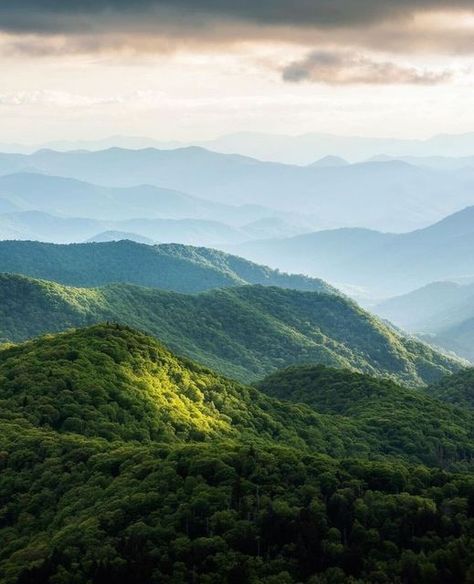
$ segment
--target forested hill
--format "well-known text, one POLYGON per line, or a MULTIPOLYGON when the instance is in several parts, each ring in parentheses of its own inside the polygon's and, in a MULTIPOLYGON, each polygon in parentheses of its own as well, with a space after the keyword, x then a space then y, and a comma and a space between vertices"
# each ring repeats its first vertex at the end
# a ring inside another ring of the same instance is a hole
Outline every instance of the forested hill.
POLYGON ((16 275, 2 274, 0 278, 0 338, 4 341, 20 341, 45 333, 106 321, 121 322, 151 333, 179 354, 192 358, 228 376, 245 381, 255 380, 276 369, 298 363, 313 363, 353 369, 380 376, 388 376, 411 385, 430 383, 449 373, 461 369, 462 363, 444 356, 420 342, 399 335, 350 301, 340 296, 262 286, 244 286, 188 295, 122 284, 90 289, 69 287, 16 275))
POLYGON ((234 256, 211 249, 174 244, 151 246, 125 240, 116 242, 92 243, 63 245, 26 241, 0 241, 0 272, 12 272, 78 286, 95 286, 113 282, 125 282, 164 289, 191 293, 216 288, 247 284, 273 285, 297 289, 330 292, 337 292, 330 285, 321 280, 300 275, 288 275, 234 256))
POLYGON ((439 381, 439 382, 428 387, 426 391, 431 395, 442 401, 459 406, 463 408, 474 409, 474 368, 469 368, 456 374, 447 376, 439 381))
POLYGON ((425 452, 425 462, 431 456, 431 464, 445 464, 461 444, 469 444, 472 439, 470 435, 470 420, 474 414, 463 412, 420 390, 403 387, 389 380, 379 379, 345 370, 337 370, 323 366, 294 366, 270 375, 257 385, 260 390, 270 396, 290 402, 307 404, 319 412, 340 416, 356 421, 363 428, 377 438, 378 443, 384 444, 387 452, 400 448, 408 453, 414 444, 424 444, 425 452), (437 435, 438 430, 446 439, 441 449, 438 442, 430 437, 437 435), (462 418, 468 423, 465 427, 462 418))
MULTIPOLYGON (((380 397, 374 394, 361 412, 319 413, 308 405, 280 401, 173 355, 153 338, 119 325, 100 325, 0 349, 0 496, 2 511, 0 526, 0 571, 2 584, 104 583, 137 584, 152 583, 303 584, 448 583, 468 582, 471 574, 474 480, 471 472, 473 419, 470 413, 419 395, 391 384, 397 404, 413 395, 413 429, 380 415, 377 426, 372 418, 380 397)), ((348 388, 350 374, 333 372, 341 394, 348 388)), ((337 393, 326 391, 328 401, 337 393)))

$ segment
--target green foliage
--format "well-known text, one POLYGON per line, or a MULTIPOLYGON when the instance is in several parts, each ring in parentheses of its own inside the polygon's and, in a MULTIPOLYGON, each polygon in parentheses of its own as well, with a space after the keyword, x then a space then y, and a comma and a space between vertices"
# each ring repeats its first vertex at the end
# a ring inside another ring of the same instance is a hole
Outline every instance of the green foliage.
POLYGON ((402 387, 389 380, 377 379, 349 371, 331 369, 323 366, 302 366, 289 368, 271 375, 258 384, 258 388, 268 395, 276 398, 309 405, 319 412, 355 422, 361 431, 371 436, 376 444, 380 444, 384 452, 391 455, 395 454, 416 459, 430 465, 448 466, 474 451, 474 427, 472 414, 434 399, 421 390, 402 387))
POLYGON ((429 386, 426 390, 429 394, 445 402, 470 409, 474 408, 474 368, 469 368, 453 375, 445 377, 436 384, 429 386))
POLYGON ((319 367, 294 368, 268 378, 262 385, 267 392, 287 397, 294 377, 294 399, 307 401, 309 405, 285 402, 221 377, 193 363, 174 356, 154 339, 127 327, 110 324, 55 335, 0 350, 0 570, 2 584, 180 584, 186 582, 201 584, 343 584, 454 584, 471 581, 474 574, 474 478, 469 469, 472 452, 459 433, 458 467, 463 473, 446 472, 447 458, 430 467, 415 464, 436 440, 441 448, 457 424, 472 427, 471 415, 448 405, 443 418, 441 404, 421 393, 361 375, 319 367), (389 398, 405 417, 409 402, 424 430, 413 435, 414 444, 404 444, 404 428, 387 415, 389 398), (386 433, 378 433, 376 415, 378 403, 386 433), (434 418, 441 415, 436 433, 434 418))
POLYGON ((216 250, 173 244, 150 246, 128 241, 61 245, 27 241, 0 241, 0 271, 21 274, 76 286, 94 286, 118 282, 129 283, 188 293, 246 284, 274 285, 298 289, 336 293, 335 289, 321 280, 300 275, 289 275, 216 250))
POLYGON ((247 286, 211 291, 197 295, 188 295, 120 284, 91 289, 65 287, 54 283, 5 274, 0 276, 0 334, 4 341, 20 341, 41 334, 106 321, 117 321, 151 333, 164 342, 175 352, 196 360, 225 375, 245 381, 253 381, 272 371, 292 364, 319 363, 335 367, 349 368, 374 375, 388 376, 411 385, 430 383, 449 372, 458 370, 462 364, 438 353, 424 344, 403 337, 346 299, 336 295, 260 286, 247 286))

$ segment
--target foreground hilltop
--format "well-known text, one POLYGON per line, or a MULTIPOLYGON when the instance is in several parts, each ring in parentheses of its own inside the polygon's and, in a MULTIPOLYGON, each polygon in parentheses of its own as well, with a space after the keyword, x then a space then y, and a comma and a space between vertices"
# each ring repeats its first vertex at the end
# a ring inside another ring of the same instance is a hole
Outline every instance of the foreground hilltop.
POLYGON ((66 284, 80 286, 95 286, 113 282, 125 282, 181 292, 197 292, 205 290, 247 284, 259 284, 336 293, 335 289, 320 279, 297 275, 289 275, 226 253, 203 247, 195 247, 176 244, 165 244, 152 246, 125 240, 116 242, 73 244, 64 245, 25 241, 0 241, 0 271, 18 273, 34 277, 43 278, 66 284))
MULTIPOLYGON (((0 498, 2 505, 0 571, 4 583, 121 582, 129 584, 186 582, 297 583, 376 583, 387 573, 393 582, 422 582, 429 573, 432 582, 463 582, 469 576, 472 556, 471 523, 474 482, 471 472, 474 420, 471 414, 420 393, 392 384, 329 369, 285 371, 282 378, 306 389, 305 378, 310 375, 313 395, 322 394, 310 404, 285 402, 222 377, 191 362, 176 357, 153 338, 119 325, 99 325, 0 349, 0 498), (377 426, 373 414, 379 404, 382 412, 389 392, 396 404, 411 403, 416 429, 380 415, 377 426), (357 398, 358 406, 341 409, 339 404, 353 400, 355 387, 368 384, 371 402, 357 398), (325 414, 316 410, 323 399, 325 414)), ((267 389, 278 383, 275 377, 263 382, 267 389)))
POLYGON ((349 368, 380 376, 388 376, 411 385, 427 384, 463 367, 461 362, 447 357, 420 342, 402 336, 363 310, 351 301, 338 295, 308 292, 265 286, 244 286, 211 291, 195 295, 188 295, 122 284, 90 289, 69 287, 15 275, 3 274, 0 278, 0 339, 7 341, 20 341, 48 332, 57 332, 69 328, 107 321, 121 322, 147 331, 165 342, 176 352, 199 361, 226 375, 245 381, 255 380, 276 369, 298 363, 319 363, 332 366, 349 368))

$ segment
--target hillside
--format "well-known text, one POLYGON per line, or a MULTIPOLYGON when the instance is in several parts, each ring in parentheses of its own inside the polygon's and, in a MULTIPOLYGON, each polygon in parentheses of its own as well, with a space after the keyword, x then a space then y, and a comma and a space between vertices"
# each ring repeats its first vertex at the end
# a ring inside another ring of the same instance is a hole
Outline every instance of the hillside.
POLYGON ((450 376, 446 376, 437 383, 430 386, 426 390, 429 394, 440 400, 466 409, 470 409, 474 408, 474 369, 470 368, 450 376))
POLYGON ((348 284, 362 288, 376 298, 390 297, 405 294, 433 282, 455 280, 474 275, 474 261, 472 251, 474 244, 474 207, 468 207, 426 228, 402 234, 384 233, 358 229, 341 229, 318 232, 281 240, 270 240, 245 243, 232 248, 233 252, 255 261, 262 262, 275 268, 296 270, 309 274, 317 274, 333 283, 348 284))
POLYGON ((22 274, 78 286, 95 286, 112 282, 125 282, 183 292, 193 292, 245 284, 273 285, 300 289, 332 292, 333 288, 321 280, 297 275, 289 275, 216 250, 174 244, 150 246, 128 241, 61 245, 24 241, 0 241, 0 271, 22 274))
POLYGON ((91 289, 65 287, 54 283, 5 274, 0 277, 0 336, 3 340, 20 341, 47 332, 54 332, 104 321, 121 322, 147 331, 163 341, 176 352, 199 361, 226 375, 243 380, 256 379, 276 369, 295 363, 321 363, 337 367, 347 367, 377 375, 386 375, 413 385, 430 383, 446 373, 458 370, 462 364, 440 354, 419 342, 400 336, 351 302, 339 296, 260 286, 248 286, 212 291, 196 295, 186 295, 127 285, 113 285, 91 289))
POLYGON ((474 285, 462 285, 458 283, 445 281, 446 282, 434 282, 407 294, 391 298, 373 307, 373 311, 380 316, 407 330, 414 332, 432 332, 459 321, 466 317, 474 314, 474 309, 472 303, 474 296, 474 285))
POLYGON ((47 427, 59 432, 74 433, 111 440, 134 440, 142 442, 200 441, 216 438, 272 437, 277 441, 298 446, 304 445, 303 436, 309 445, 334 453, 329 445, 336 443, 350 451, 351 440, 358 436, 358 430, 347 423, 344 430, 354 436, 343 442, 338 438, 335 429, 325 424, 321 416, 297 407, 292 410, 272 402, 256 391, 220 377, 212 372, 190 362, 176 357, 153 338, 120 325, 98 325, 93 327, 44 338, 0 351, 0 395, 2 402, 2 418, 7 420, 24 419, 36 427, 47 427), (288 426, 289 418, 294 421, 288 426))
POLYGON ((122 582, 127 584, 197 582, 314 584, 335 582, 376 583, 385 572, 395 581, 419 582, 427 573, 434 582, 463 582, 469 573, 472 550, 469 538, 474 485, 470 471, 473 418, 457 408, 444 407, 438 427, 433 419, 435 400, 412 400, 419 419, 411 441, 388 419, 386 438, 376 439, 377 431, 361 417, 317 413, 307 405, 282 402, 219 376, 190 362, 179 359, 152 338, 124 327, 102 325, 0 349, 0 495, 2 502, 0 570, 4 584, 51 582, 122 582), (434 468, 419 465, 419 459, 429 464, 433 452, 439 453, 434 468), (456 465, 463 473, 451 474, 438 466, 456 465))
MULTIPOLYGON (((468 443, 472 438, 463 431, 470 427, 471 414, 464 414, 459 410, 451 409, 436 399, 417 390, 405 388, 388 380, 375 379, 365 375, 343 370, 337 370, 321 366, 300 366, 287 369, 271 374, 256 386, 267 395, 290 402, 307 404, 319 412, 357 421, 360 428, 376 437, 378 443, 383 444, 387 454, 401 450, 407 454, 415 444, 425 444, 424 460, 431 459, 431 464, 444 464, 445 457, 450 458, 454 449, 461 443, 468 443), (437 439, 432 439, 438 432, 448 438, 441 450, 437 439)), ((465 371, 458 375, 465 378, 465 371)))
POLYGON ((445 350, 453 352, 466 359, 474 362, 474 285, 449 282, 441 282, 428 285, 409 294, 391 299, 374 307, 374 312, 400 326, 417 334, 428 342, 445 350))
POLYGON ((101 186, 72 178, 29 172, 22 172, 0 176, 0 200, 15 205, 16 210, 36 210, 55 215, 69 217, 73 216, 93 219, 122 220, 130 217, 181 218, 221 218, 226 215, 231 216, 234 207, 210 202, 179 191, 146 185, 134 185, 128 188, 101 186))

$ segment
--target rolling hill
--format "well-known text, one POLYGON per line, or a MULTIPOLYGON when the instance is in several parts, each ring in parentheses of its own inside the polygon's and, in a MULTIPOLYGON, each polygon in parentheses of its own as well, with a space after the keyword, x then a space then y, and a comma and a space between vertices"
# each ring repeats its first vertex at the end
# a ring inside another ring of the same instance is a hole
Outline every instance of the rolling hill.
POLYGON ((0 241, 0 271, 16 273, 56 281, 60 283, 83 286, 94 286, 114 282, 125 282, 183 292, 196 292, 211 289, 247 284, 258 284, 328 292, 335 292, 334 288, 319 279, 296 275, 289 275, 213 249, 170 244, 151 246, 128 241, 59 245, 27 241, 0 241))
MULTIPOLYGON (((317 384, 323 384, 326 399, 336 399, 336 410, 345 391, 354 398, 354 386, 382 386, 380 392, 372 392, 372 402, 358 398, 360 410, 321 414, 308 405, 279 400, 219 376, 191 362, 176 357, 155 340, 124 326, 100 325, 0 349, 0 494, 2 505, 0 568, 4 584, 51 582, 120 582, 132 584, 196 581, 252 583, 377 582, 384 573, 396 581, 422 581, 426 574, 437 582, 463 582, 469 574, 472 551, 470 540, 474 486, 471 472, 473 415, 413 391, 339 372, 319 369, 317 384), (384 412, 387 391, 399 403, 412 405, 410 414, 417 424, 393 424, 393 417, 371 419, 378 406, 384 412)), ((307 369, 302 376, 294 370, 296 387, 308 376, 307 369)), ((292 383, 286 371, 278 385, 292 383)))
POLYGON ((246 381, 254 380, 276 369, 295 363, 322 363, 330 366, 351 368, 376 375, 388 376, 415 385, 432 382, 448 372, 459 370, 463 363, 445 357, 419 342, 401 336, 381 323, 350 301, 337 295, 259 286, 248 286, 212 291, 197 295, 186 295, 128 285, 113 285, 90 289, 66 287, 54 283, 5 274, 0 277, 0 337, 5 341, 20 341, 47 332, 54 332, 104 321, 121 322, 147 331, 163 341, 175 352, 197 360, 226 375, 246 381))

